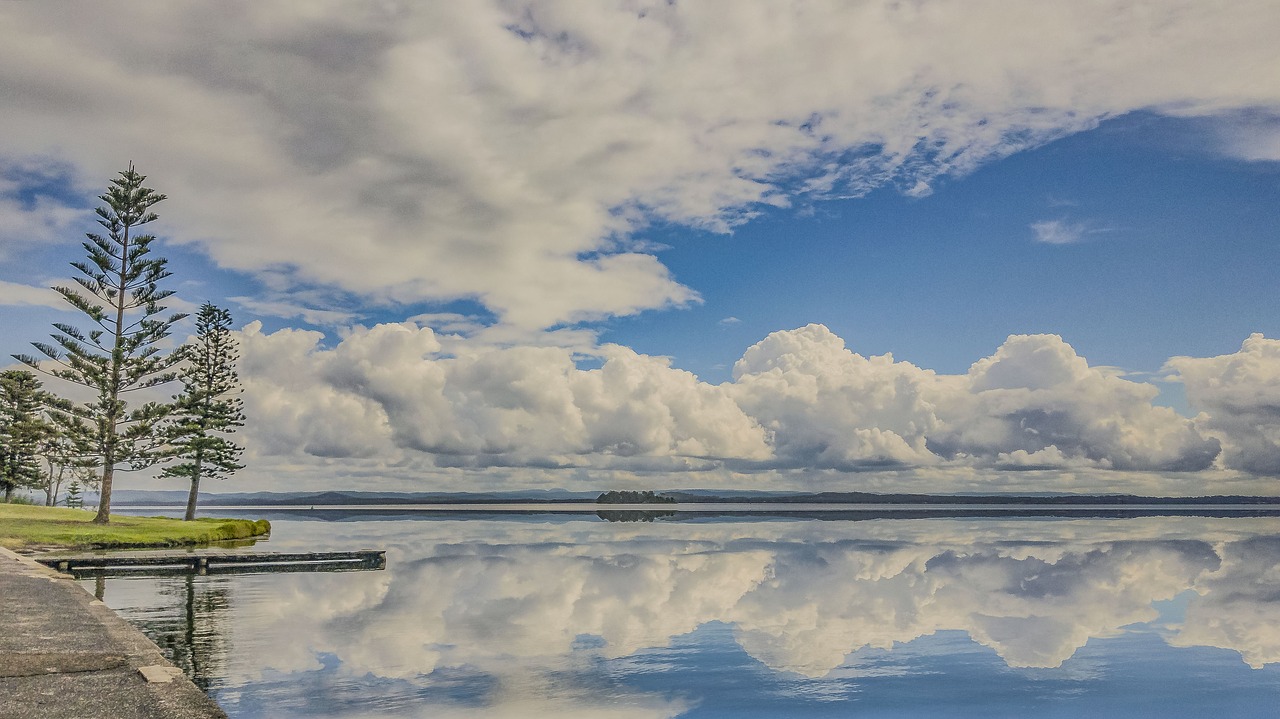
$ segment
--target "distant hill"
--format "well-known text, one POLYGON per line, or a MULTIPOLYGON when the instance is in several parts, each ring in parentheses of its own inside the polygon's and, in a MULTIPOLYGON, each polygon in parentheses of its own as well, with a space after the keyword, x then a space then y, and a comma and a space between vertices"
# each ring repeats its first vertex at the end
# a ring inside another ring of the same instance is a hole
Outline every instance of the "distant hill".
POLYGON ((722 502, 745 503, 793 503, 954 505, 977 504, 1008 505, 1056 505, 1069 504, 1144 505, 1280 504, 1280 497, 1225 495, 1190 497, 1158 497, 1122 494, 1087 495, 1083 494, 1031 494, 945 495, 900 493, 832 492, 759 495, 692 493, 675 491, 659 493, 673 498, 680 503, 717 503, 722 502))
MULTIPOLYGON (((512 502, 569 502, 592 501, 597 496, 597 492, 571 492, 563 490, 532 490, 497 493, 439 492, 380 492, 344 491, 301 492, 199 493, 200 506, 260 506, 406 504, 503 503, 512 502)), ((113 495, 113 506, 166 505, 185 505, 188 493, 183 490, 114 490, 113 495)))

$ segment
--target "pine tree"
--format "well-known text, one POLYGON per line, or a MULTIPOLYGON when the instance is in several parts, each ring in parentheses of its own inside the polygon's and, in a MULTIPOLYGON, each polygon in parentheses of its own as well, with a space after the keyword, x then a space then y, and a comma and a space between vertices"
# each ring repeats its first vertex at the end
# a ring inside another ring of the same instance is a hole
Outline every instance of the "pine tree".
POLYGON ((126 395, 174 380, 175 353, 164 353, 159 346, 183 314, 158 317, 166 309, 158 304, 174 292, 159 289, 158 284, 169 276, 165 259, 148 257, 155 235, 137 234, 138 228, 157 219, 151 208, 166 197, 142 185, 146 178, 130 164, 99 198, 106 204, 96 209, 99 224, 108 232, 105 237, 90 232, 83 244, 89 260, 71 263, 83 275, 73 278, 80 288, 53 287, 68 303, 87 316, 95 326, 86 333, 71 324, 55 323, 54 344, 32 343, 53 364, 51 369, 42 368, 39 360, 30 356, 14 356, 21 361, 56 377, 96 390, 97 399, 75 408, 75 413, 87 421, 92 433, 92 451, 101 469, 100 503, 94 523, 109 523, 112 482, 116 468, 141 469, 152 465, 161 457, 156 425, 165 415, 167 406, 152 402, 130 410, 125 400, 126 395))
POLYGON ((169 420, 166 435, 171 447, 170 455, 183 461, 162 470, 163 477, 184 477, 190 479, 190 489, 185 520, 194 520, 201 478, 224 478, 244 466, 237 462, 243 450, 227 436, 243 425, 242 400, 237 396, 240 391, 238 376, 234 365, 238 358, 237 348, 230 332, 231 313, 206 302, 196 314, 196 336, 194 342, 183 347, 180 352, 185 363, 180 374, 183 391, 174 398, 174 411, 169 420))
POLYGON ((7 370, 0 373, 0 485, 3 489, 5 502, 11 501, 13 490, 20 488, 34 488, 42 485, 43 476, 39 463, 41 443, 49 432, 49 427, 43 418, 42 412, 48 397, 41 389, 41 383, 33 373, 23 370, 7 370))
POLYGON ((80 508, 83 506, 82 491, 81 486, 78 480, 74 479, 69 484, 65 500, 65 506, 72 508, 80 508))

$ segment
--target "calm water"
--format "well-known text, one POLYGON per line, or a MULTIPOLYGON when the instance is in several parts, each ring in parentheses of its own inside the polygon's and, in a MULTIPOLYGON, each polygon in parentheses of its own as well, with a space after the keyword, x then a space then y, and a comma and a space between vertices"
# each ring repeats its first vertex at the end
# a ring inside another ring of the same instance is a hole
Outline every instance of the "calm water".
POLYGON ((1000 519, 886 519, 831 521, 797 518, 663 518, 650 522, 610 522, 591 515, 364 515, 335 520, 277 512, 272 537, 260 550, 386 548, 388 568, 372 572, 107 579, 99 587, 109 605, 140 626, 234 717, 700 717, 1275 717, 1280 706, 1280 518, 1000 519))

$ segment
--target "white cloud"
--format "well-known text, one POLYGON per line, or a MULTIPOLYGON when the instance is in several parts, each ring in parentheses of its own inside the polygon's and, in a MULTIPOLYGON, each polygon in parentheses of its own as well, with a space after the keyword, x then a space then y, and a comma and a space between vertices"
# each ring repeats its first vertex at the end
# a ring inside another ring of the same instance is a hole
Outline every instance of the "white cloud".
POLYGON ((321 334, 289 329, 265 335, 254 322, 241 333, 248 413, 259 430, 247 434, 257 455, 377 458, 386 463, 432 467, 590 468, 595 470, 648 471, 728 468, 737 472, 988 467, 1023 470, 1031 482, 1037 469, 1081 468, 1160 472, 1203 470, 1211 465, 1220 445, 1170 409, 1151 405, 1159 390, 1091 366, 1056 335, 1014 336, 965 375, 947 376, 884 356, 865 358, 846 349, 842 340, 820 324, 772 334, 743 353, 728 384, 710 385, 668 363, 612 344, 593 347, 598 369, 579 369, 569 347, 494 344, 450 336, 445 343, 429 328, 399 323, 352 329, 335 348, 321 348, 321 334))
POLYGON ((39 306, 60 310, 69 311, 73 309, 62 296, 45 285, 36 286, 0 280, 0 306, 39 306))
POLYGON ((252 423, 244 435, 251 459, 259 455, 299 453, 319 457, 357 458, 384 455, 393 451, 387 414, 377 402, 333 387, 324 380, 319 344, 324 336, 318 332, 288 329, 263 335, 260 323, 253 322, 237 334, 241 355, 239 372, 245 391, 246 406, 252 423))
POLYGON ((442 357, 442 346, 431 329, 391 324, 355 330, 332 350, 319 349, 320 334, 290 330, 263 335, 255 323, 242 333, 247 409, 273 428, 253 441, 264 454, 286 454, 302 447, 307 454, 368 456, 389 451, 434 454, 436 464, 564 466, 586 465, 628 458, 728 457, 761 458, 768 455, 764 432, 727 397, 688 373, 670 368, 668 361, 610 345, 597 349, 605 363, 598 370, 578 371, 569 350, 558 347, 478 347, 472 352, 442 357))
POLYGON ((1089 240, 1090 236, 1112 232, 1114 228, 1097 226, 1087 222, 1074 222, 1064 219, 1039 221, 1030 225, 1036 242, 1056 245, 1075 244, 1089 240))
POLYGON ((0 256, 0 260, 6 259, 12 251, 26 246, 44 244, 78 236, 90 221, 91 213, 88 209, 69 206, 65 198, 51 195, 50 187, 72 182, 72 168, 66 164, 47 157, 0 157, 0 256))
POLYGON ((1035 236, 1035 241, 1047 244, 1074 244, 1082 241, 1088 231, 1085 225, 1064 220, 1047 220, 1030 224, 1035 236))
POLYGON ((933 382, 933 373, 886 356, 867 359, 846 350, 841 339, 819 324, 790 331, 776 332, 747 350, 733 368, 734 383, 727 390, 747 412, 773 433, 777 458, 785 463, 840 469, 854 469, 865 466, 930 464, 941 460, 926 448, 926 435, 939 424, 932 407, 923 397, 922 386, 933 382))
POLYGON ((1231 156, 1254 162, 1280 162, 1280 113, 1271 113, 1243 113, 1225 122, 1219 130, 1219 134, 1224 152, 1231 156))
POLYGON ((0 260, 6 259, 12 251, 24 245, 45 244, 56 241, 65 242, 67 237, 77 237, 86 225, 87 213, 81 209, 68 207, 46 197, 38 197, 28 204, 10 197, 0 196, 0 236, 4 241, 0 245, 0 260))
POLYGON ((1052 456, 1062 456, 1068 465, 1087 463, 1096 467, 1124 470, 1194 471, 1209 468, 1219 451, 1218 441, 1201 436, 1192 423, 1169 408, 1151 404, 1160 392, 1154 385, 1126 380, 1091 366, 1057 335, 1011 336, 994 354, 975 363, 964 378, 947 378, 961 386, 931 396, 944 426, 930 435, 930 448, 944 456, 990 458, 1006 463, 1023 458, 1014 452, 1036 453, 1036 461, 1045 462, 1052 456))
MULTIPOLYGON (((1240 68, 1271 68, 1280 60, 1272 34, 1280 7, 1265 0, 1218 5, 1186 0, 1136 8, 1125 2, 1024 4, 1014 7, 996 0, 951 4, 821 2, 736 6, 731 13, 714 4, 526 2, 495 1, 353 8, 344 4, 115 3, 66 13, 48 3, 5 3, 0 11, 5 132, 0 134, 0 157, 17 158, 39 153, 74 164, 76 186, 99 186, 131 158, 172 198, 162 208, 164 234, 202 247, 222 265, 286 281, 328 285, 378 300, 476 299, 510 324, 542 327, 698 301, 631 233, 655 220, 725 232, 765 206, 788 206, 801 194, 856 195, 887 183, 919 197, 940 179, 1136 109, 1205 116, 1280 105, 1280 78, 1240 68)), ((18 235, 52 221, 44 213, 3 227, 18 235)))
POLYGON ((423 313, 409 318, 405 321, 432 328, 436 333, 454 333, 466 336, 476 334, 487 326, 480 318, 456 313, 423 313))
POLYGON ((1202 412, 1196 421, 1205 433, 1219 438, 1224 446, 1222 461, 1227 468, 1268 475, 1280 475, 1280 340, 1269 339, 1260 334, 1254 334, 1244 341, 1239 352, 1208 358, 1173 357, 1166 364, 1165 369, 1173 373, 1170 379, 1184 383, 1190 407, 1202 412))
POLYGON ((359 317, 355 313, 339 310, 308 307, 282 300, 261 300, 245 296, 236 296, 226 298, 252 313, 262 316, 289 319, 300 319, 308 324, 315 326, 335 327, 349 324, 359 317))

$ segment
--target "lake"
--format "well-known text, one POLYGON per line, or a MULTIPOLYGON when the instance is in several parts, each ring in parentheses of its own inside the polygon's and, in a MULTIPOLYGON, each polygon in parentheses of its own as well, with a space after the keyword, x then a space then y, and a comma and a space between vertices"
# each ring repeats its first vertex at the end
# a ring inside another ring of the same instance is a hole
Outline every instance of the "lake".
POLYGON ((1280 519, 1273 517, 1001 518, 814 518, 802 516, 596 515, 537 513, 255 512, 272 520, 273 537, 254 548, 265 551, 386 548, 385 571, 84 579, 120 614, 139 626, 233 717, 530 717, 643 719, 665 717, 1275 717, 1280 701, 1280 519))

